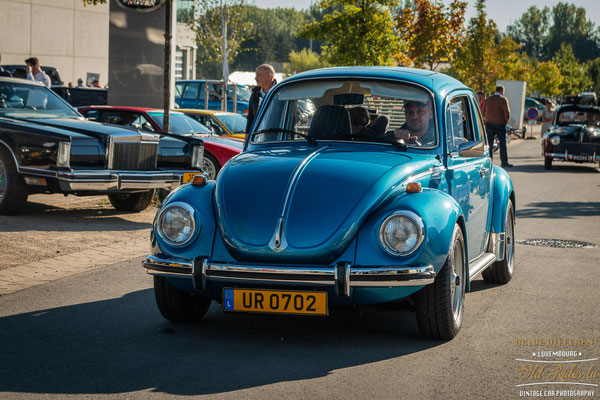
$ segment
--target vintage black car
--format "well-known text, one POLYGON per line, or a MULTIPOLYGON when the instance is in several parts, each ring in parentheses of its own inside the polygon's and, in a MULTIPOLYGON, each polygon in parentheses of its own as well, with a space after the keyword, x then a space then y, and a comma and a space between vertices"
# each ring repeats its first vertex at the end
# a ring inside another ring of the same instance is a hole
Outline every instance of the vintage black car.
POLYGON ((111 203, 116 209, 124 211, 141 211, 151 203, 155 189, 171 190, 202 172, 201 166, 204 147, 202 140, 195 138, 183 138, 175 135, 144 132, 140 129, 123 127, 87 121, 81 114, 53 92, 39 83, 21 79, 0 77, 0 214, 15 214, 22 208, 30 193, 59 193, 79 195, 107 194, 111 203))
POLYGON ((553 127, 546 133, 542 139, 542 154, 544 157, 544 165, 545 169, 551 169, 553 160, 555 159, 580 163, 591 163, 600 162, 600 108, 596 106, 586 105, 563 105, 557 109, 553 127))

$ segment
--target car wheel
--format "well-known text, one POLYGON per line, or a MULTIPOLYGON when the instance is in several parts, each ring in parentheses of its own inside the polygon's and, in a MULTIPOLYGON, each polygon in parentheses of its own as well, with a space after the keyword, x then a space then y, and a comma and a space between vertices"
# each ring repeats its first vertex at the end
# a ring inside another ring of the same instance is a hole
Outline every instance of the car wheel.
POLYGON ((28 195, 27 188, 22 178, 18 173, 13 159, 10 153, 5 148, 0 148, 0 215, 10 215, 18 213, 26 203, 28 195))
POLYGON ((496 262, 482 273, 483 278, 486 282, 493 283, 506 284, 512 279, 514 271, 515 238, 514 233, 514 209, 511 201, 509 200, 507 207, 506 222, 506 242, 504 248, 504 260, 496 262))
POLYGON ((457 224, 454 229, 451 247, 446 262, 436 277, 434 283, 426 286, 416 294, 416 316, 419 329, 422 335, 430 338, 450 340, 458 334, 462 324, 466 279, 466 269, 465 246, 464 238, 460 228, 457 224))
POLYGON ((552 157, 545 157, 544 162, 544 167, 547 171, 548 170, 552 169, 552 157))
POLYGON ((168 282, 165 278, 156 276, 154 278, 154 289, 157 305, 163 317, 170 321, 177 323, 191 323, 200 321, 209 309, 212 298, 191 293, 178 288, 168 282))
POLYGON ((205 152, 203 158, 202 165, 202 169, 203 169, 208 180, 214 180, 217 176, 220 169, 219 163, 215 157, 211 154, 205 152))
POLYGON ((109 194, 108 197, 110 202, 114 208, 120 211, 133 212, 140 212, 147 208, 153 200, 154 194, 154 190, 147 191, 136 193, 121 193, 109 194))

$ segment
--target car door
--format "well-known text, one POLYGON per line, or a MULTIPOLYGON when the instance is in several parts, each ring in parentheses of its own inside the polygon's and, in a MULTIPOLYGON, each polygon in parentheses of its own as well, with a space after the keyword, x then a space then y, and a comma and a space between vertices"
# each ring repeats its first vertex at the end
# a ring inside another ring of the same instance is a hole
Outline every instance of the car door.
POLYGON ((451 194, 461 206, 464 215, 467 234, 467 246, 469 257, 472 261, 483 253, 487 240, 489 207, 490 203, 491 171, 492 166, 485 139, 485 134, 479 113, 475 108, 474 97, 465 93, 454 96, 447 102, 445 111, 447 160, 449 177, 449 186, 451 194))
POLYGON ((179 104, 181 108, 189 108, 193 109, 204 108, 203 82, 188 82, 183 89, 180 102, 179 104))

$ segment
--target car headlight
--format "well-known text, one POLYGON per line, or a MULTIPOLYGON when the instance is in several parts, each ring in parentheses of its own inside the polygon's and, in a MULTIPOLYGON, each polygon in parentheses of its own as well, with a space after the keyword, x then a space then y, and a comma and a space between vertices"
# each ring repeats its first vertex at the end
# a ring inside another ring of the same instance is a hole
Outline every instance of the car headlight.
POLYGON ((405 256, 410 254, 416 250, 421 244, 424 238, 424 225, 420 217, 413 213, 408 211, 401 211, 393 214, 385 219, 380 228, 380 241, 384 249, 393 256, 405 256))
POLYGON ((203 158, 204 146, 202 145, 194 145, 192 149, 192 157, 191 166, 192 168, 201 169, 202 165, 203 158))
POLYGON ((157 219, 157 231, 160 237, 169 244, 173 246, 183 246, 193 238, 197 228, 194 219, 194 211, 192 207, 185 203, 175 202, 160 210, 157 219))
POLYGON ((560 144, 561 140, 559 136, 554 136, 550 138, 550 143, 555 146, 560 144))
POLYGON ((70 162, 70 157, 71 143, 66 141, 62 141, 58 143, 58 147, 56 163, 57 167, 69 168, 70 162))

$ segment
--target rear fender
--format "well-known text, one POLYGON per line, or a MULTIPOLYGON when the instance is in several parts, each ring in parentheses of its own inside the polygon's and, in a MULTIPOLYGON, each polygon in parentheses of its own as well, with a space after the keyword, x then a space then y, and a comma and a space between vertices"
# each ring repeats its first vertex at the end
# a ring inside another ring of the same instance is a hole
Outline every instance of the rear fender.
POLYGON ((493 203, 491 227, 491 233, 504 233, 506 230, 506 215, 509 200, 512 200, 513 207, 516 207, 514 189, 512 181, 510 177, 506 171, 498 166, 493 166, 493 203))

